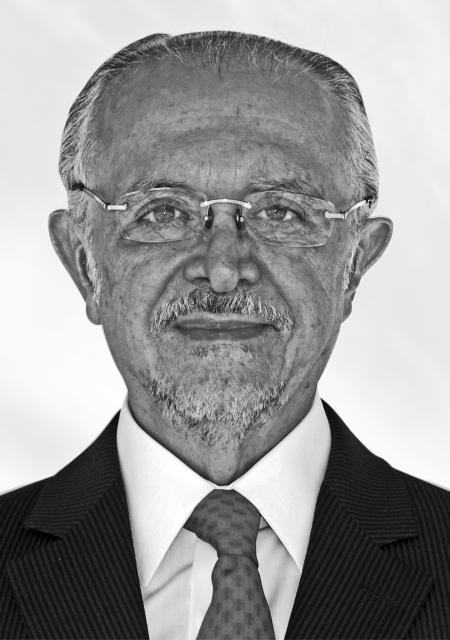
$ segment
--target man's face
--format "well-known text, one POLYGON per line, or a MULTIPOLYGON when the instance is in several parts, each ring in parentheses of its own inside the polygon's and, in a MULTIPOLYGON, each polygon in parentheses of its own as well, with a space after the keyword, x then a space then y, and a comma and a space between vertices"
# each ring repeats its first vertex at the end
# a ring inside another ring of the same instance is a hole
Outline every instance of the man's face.
MULTIPOLYGON (((92 202, 95 219, 94 252, 104 282, 96 319, 102 323, 110 349, 127 385, 131 404, 157 406, 164 417, 181 428, 188 426, 213 440, 239 440, 249 430, 269 419, 274 407, 292 413, 296 398, 313 391, 334 346, 343 317, 343 276, 350 252, 349 222, 337 222, 328 244, 313 248, 290 248, 261 243, 239 233, 230 209, 218 207, 212 228, 202 236, 179 242, 141 244, 121 238, 113 214, 104 213, 92 202), (174 319, 156 332, 155 321, 167 318, 169 307, 190 295, 195 311, 174 319), (278 310, 286 322, 276 327, 250 313, 249 300, 278 310), (234 305, 232 314, 220 312, 224 300, 234 305), (251 320, 251 326, 241 328, 242 320, 251 320)), ((233 66, 219 77, 217 71, 194 62, 165 61, 141 64, 108 89, 98 119, 98 148, 88 185, 107 202, 116 202, 140 177, 155 176, 161 183, 183 182, 212 198, 245 199, 248 184, 276 185, 294 179, 341 210, 354 203, 352 189, 344 175, 342 157, 345 135, 344 115, 334 99, 305 74, 298 78, 269 76, 256 68, 233 66)))

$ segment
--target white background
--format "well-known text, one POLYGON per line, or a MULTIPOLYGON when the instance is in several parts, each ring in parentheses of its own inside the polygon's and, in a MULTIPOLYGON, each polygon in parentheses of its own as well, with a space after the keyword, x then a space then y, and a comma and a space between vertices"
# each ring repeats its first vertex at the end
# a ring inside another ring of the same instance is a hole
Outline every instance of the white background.
POLYGON ((133 40, 155 32, 177 33, 215 29, 253 32, 324 53, 346 66, 359 82, 373 128, 381 170, 381 198, 377 213, 395 219, 394 239, 381 261, 367 274, 356 296, 353 315, 344 325, 338 344, 321 384, 321 392, 365 444, 396 467, 450 488, 450 431, 447 413, 450 345, 449 332, 450 162, 449 135, 450 1, 437 0, 0 0, 1 153, 0 157, 1 259, 0 382, 0 491, 53 474, 90 443, 120 407, 126 391, 109 354, 101 329, 90 324, 85 316, 82 300, 51 248, 46 225, 47 213, 66 204, 65 193, 58 180, 57 165, 60 137, 70 105, 94 70, 109 56, 133 40))

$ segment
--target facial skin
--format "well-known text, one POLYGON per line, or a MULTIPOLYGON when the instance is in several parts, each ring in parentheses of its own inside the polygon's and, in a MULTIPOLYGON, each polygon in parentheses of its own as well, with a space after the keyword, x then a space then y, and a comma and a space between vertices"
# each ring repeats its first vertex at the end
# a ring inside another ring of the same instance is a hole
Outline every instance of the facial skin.
MULTIPOLYGON (((301 421, 311 407, 317 384, 334 347, 342 321, 350 314, 352 300, 362 275, 381 254, 391 237, 392 223, 386 218, 371 219, 365 225, 350 287, 344 293, 342 283, 350 249, 349 221, 337 221, 328 244, 313 248, 286 248, 256 242, 238 232, 230 206, 222 205, 216 208, 212 230, 189 241, 143 245, 120 237, 114 217, 92 202, 95 219, 94 250, 103 283, 100 304, 94 303, 83 261, 83 238, 62 212, 54 212, 50 224, 53 244, 86 300, 88 317, 96 324, 102 324, 112 354, 127 386, 131 411, 142 428, 203 476, 220 485, 231 483, 262 457, 301 421), (155 321, 168 305, 191 295, 216 301, 247 297, 280 310, 292 322, 281 330, 248 315, 200 312, 182 317, 161 331, 154 331, 155 321), (198 408, 210 414, 209 439, 202 436, 179 410, 165 411, 167 392, 176 398, 193 397, 198 408), (251 417, 258 397, 265 394, 277 399, 258 421, 251 417), (237 437, 234 431, 237 415, 250 429, 237 437), (245 320, 253 325, 248 331, 237 330, 234 323, 245 320), (221 415, 233 405, 232 418, 221 415)), ((138 178, 151 174, 164 182, 183 182, 213 198, 245 199, 248 185, 258 181, 273 184, 296 178, 313 194, 343 210, 355 203, 352 185, 347 182, 341 160, 345 137, 345 118, 335 99, 308 77, 270 77, 261 70, 233 65, 220 78, 216 70, 190 62, 169 60, 145 62, 109 87, 101 108, 97 133, 98 147, 87 186, 107 202, 116 202, 138 178)))

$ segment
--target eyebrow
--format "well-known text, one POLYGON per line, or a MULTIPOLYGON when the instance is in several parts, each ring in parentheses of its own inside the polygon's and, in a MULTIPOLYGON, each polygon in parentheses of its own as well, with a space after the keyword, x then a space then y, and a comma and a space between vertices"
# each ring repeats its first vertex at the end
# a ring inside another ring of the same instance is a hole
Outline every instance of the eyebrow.
POLYGON ((145 192, 152 189, 162 188, 182 190, 188 192, 195 192, 199 191, 184 181, 177 181, 165 179, 164 178, 152 175, 143 175, 127 187, 126 191, 120 198, 135 192, 145 192))
POLYGON ((262 191, 282 191, 290 193, 299 193, 313 197, 321 198, 322 196, 313 185, 310 184, 297 177, 286 177, 278 181, 263 179, 258 179, 248 184, 245 190, 245 193, 256 193, 262 191))

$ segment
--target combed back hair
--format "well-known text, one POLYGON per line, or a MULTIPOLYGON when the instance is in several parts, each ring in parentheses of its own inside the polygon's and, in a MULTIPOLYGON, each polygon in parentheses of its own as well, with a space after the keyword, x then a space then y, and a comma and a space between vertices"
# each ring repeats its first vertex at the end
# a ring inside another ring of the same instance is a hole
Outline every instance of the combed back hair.
MULTIPOLYGON (((174 58, 180 61, 197 60, 203 65, 216 69, 219 75, 223 75, 231 61, 248 68, 254 65, 272 76, 291 75, 295 78, 308 73, 317 83, 336 97, 346 115, 346 144, 342 161, 349 184, 353 186, 355 202, 369 196, 377 198, 378 190, 378 174, 376 156, 371 131, 363 101, 356 81, 344 67, 326 56, 264 37, 235 32, 212 31, 178 35, 154 34, 133 42, 109 58, 91 77, 71 107, 63 133, 59 165, 61 179, 68 192, 68 215, 83 226, 87 241, 91 240, 92 222, 88 215, 88 204, 86 196, 81 191, 73 190, 73 186, 80 182, 89 187, 88 161, 95 158, 96 132, 96 119, 103 96, 109 85, 134 66, 146 60, 174 58)), ((362 207, 353 214, 352 233, 355 243, 359 234, 362 220, 367 214, 367 207, 362 207)), ((87 251, 88 270, 96 270, 92 253, 87 251)), ((93 279, 99 276, 92 272, 93 279)))

